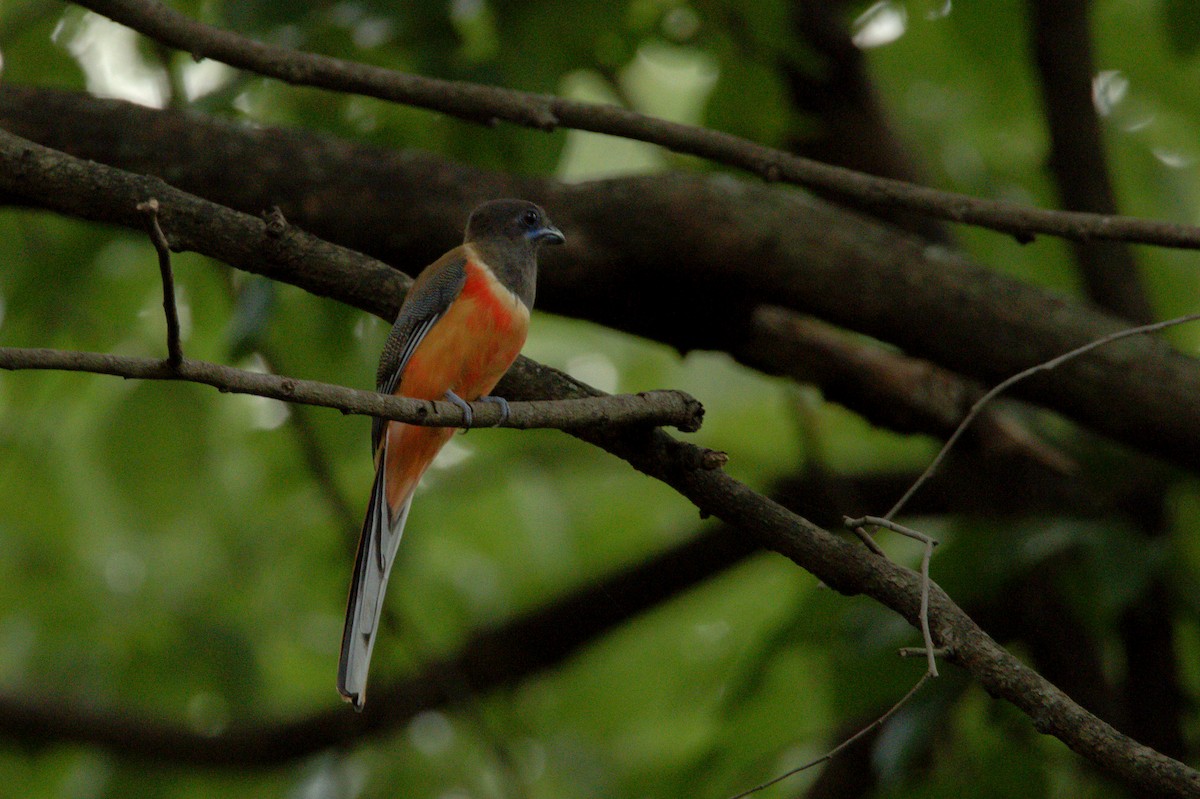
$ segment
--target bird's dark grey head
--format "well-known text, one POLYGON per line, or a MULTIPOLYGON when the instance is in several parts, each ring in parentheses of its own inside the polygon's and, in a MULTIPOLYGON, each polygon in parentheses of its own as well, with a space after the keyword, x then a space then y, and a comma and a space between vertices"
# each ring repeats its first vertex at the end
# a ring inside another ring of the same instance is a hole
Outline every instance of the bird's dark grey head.
POLYGON ((465 241, 472 244, 503 284, 516 294, 528 307, 532 307, 536 281, 536 251, 541 244, 562 244, 566 239, 538 205, 527 201, 514 199, 499 199, 482 204, 473 211, 467 224, 465 241))
POLYGON ((563 235, 550 221, 543 209, 531 202, 513 199, 499 199, 482 204, 473 211, 467 224, 466 241, 474 242, 486 239, 504 239, 515 243, 525 242, 535 245, 543 243, 560 244, 564 241, 563 235))

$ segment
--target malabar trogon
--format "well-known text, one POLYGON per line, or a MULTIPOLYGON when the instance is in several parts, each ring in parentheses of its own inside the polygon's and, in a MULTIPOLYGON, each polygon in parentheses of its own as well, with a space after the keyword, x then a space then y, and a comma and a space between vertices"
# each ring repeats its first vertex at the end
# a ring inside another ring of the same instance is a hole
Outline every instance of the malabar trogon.
MULTIPOLYGON (((564 242, 564 237, 536 204, 504 198, 480 205, 469 217, 464 242, 424 269, 406 296, 384 348, 377 375, 378 392, 427 400, 449 400, 463 408, 470 427, 469 400, 495 399, 507 415, 507 403, 487 396, 511 365, 524 344, 535 293, 537 251, 542 244, 564 242)), ((386 586, 416 487, 427 467, 454 432, 453 428, 417 426, 375 418, 371 435, 377 470, 358 547, 350 591, 339 666, 339 692, 359 710, 363 704, 371 654, 380 623, 386 586)))

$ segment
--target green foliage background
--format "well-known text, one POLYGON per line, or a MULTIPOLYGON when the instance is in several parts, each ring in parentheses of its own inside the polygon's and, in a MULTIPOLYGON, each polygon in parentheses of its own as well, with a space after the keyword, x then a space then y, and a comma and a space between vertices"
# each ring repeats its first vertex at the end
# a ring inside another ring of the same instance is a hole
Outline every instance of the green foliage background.
MULTIPOLYGON (((0 392, 0 691, 177 721, 205 734, 286 719, 338 703, 332 680, 358 519, 371 478, 367 420, 179 385, 49 373, 3 373, 0 392), (349 518, 304 464, 299 437, 315 434, 349 518)), ((462 708, 424 714, 394 734, 273 770, 194 770, 134 762, 78 746, 34 748, 0 740, 0 782, 21 797, 209 796, 725 797, 814 756, 899 697, 920 674, 921 663, 896 661, 895 647, 919 643, 914 631, 867 600, 838 597, 780 558, 763 555, 624 627, 554 671, 501 694, 468 698, 462 708)), ((790 107, 778 63, 815 64, 815 56, 789 34, 783 1, 434 2, 174 2, 185 13, 265 39, 408 71, 611 102, 780 144, 817 124, 790 107)), ((392 622, 376 648, 375 682, 397 677, 454 648, 474 628, 503 620, 692 535, 702 524, 686 501, 606 455, 555 432, 479 431, 457 438, 416 502, 391 589, 392 622)), ((875 13, 904 14, 904 35, 868 51, 871 74, 895 123, 935 186, 1052 207, 1057 200, 1043 166, 1047 146, 1021 3, 877 3, 875 13)), ((761 489, 807 464, 842 473, 923 466, 933 443, 880 431, 808 391, 743 370, 718 353, 686 356, 580 322, 539 315, 525 353, 612 391, 683 388, 709 409, 698 443, 730 452, 730 472, 761 489)), ((0 343, 160 356, 165 338, 156 257, 144 237, 19 209, 0 211, 0 343)), ((1124 212, 1192 223, 1198 218, 1197 123, 1200 118, 1200 36, 1192 4, 1100 0, 1093 21, 1098 66, 1124 87, 1104 122, 1115 182, 1124 212)), ((1069 552, 1071 596, 1097 634, 1110 641, 1115 616, 1151 573, 1167 570, 1184 603, 1177 617, 1183 683, 1197 695, 1197 484, 1186 478, 1173 493, 1174 534, 1148 552, 1118 522, 924 520, 941 540, 934 575, 960 603, 1000 589, 1006 579, 1069 552)), ((637 144, 582 134, 484 128, 363 98, 336 96, 229 73, 193 104, 211 114, 312 129, 392 147, 426 149, 487 168, 582 179, 615 173, 714 168, 637 144)), ((952 670, 899 715, 875 748, 886 797, 1117 796, 1121 793, 1007 706, 996 705, 952 670)), ((385 324, 287 286, 269 286, 197 256, 175 258, 188 355, 364 388, 371 384, 385 324)), ((187 57, 124 41, 84 11, 37 0, 0 5, 4 82, 105 90, 94 51, 77 50, 91 36, 132 57, 163 103, 201 72, 187 57)), ((1044 238, 1026 247, 991 232, 956 230, 976 259, 1068 294, 1079 290, 1067 246, 1044 238)), ((1199 274, 1191 253, 1139 250, 1160 316, 1195 311, 1199 274)), ((804 775, 760 795, 796 796, 814 776, 804 775)), ((1200 328, 1172 331, 1182 349, 1196 351, 1200 328)), ((916 560, 907 546, 888 544, 902 561, 916 560)), ((1055 419, 1030 420, 1065 436, 1055 419)))

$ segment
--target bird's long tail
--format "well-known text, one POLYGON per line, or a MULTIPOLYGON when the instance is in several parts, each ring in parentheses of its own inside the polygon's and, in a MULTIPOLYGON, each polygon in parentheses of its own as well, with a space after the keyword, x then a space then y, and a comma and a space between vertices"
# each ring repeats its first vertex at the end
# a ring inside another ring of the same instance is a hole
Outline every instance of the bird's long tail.
POLYGON ((358 711, 363 706, 371 654, 381 618, 388 577, 393 565, 414 493, 410 489, 393 514, 389 509, 386 478, 388 461, 385 444, 378 465, 358 548, 349 596, 338 671, 338 688, 343 697, 352 703, 358 711))

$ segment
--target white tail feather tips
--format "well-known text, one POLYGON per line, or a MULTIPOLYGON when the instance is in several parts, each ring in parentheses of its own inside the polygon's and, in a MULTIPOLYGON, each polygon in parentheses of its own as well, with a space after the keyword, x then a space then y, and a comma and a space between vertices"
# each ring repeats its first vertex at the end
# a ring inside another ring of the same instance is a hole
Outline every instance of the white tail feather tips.
POLYGON ((387 460, 381 457, 381 467, 375 481, 358 548, 348 604, 339 665, 338 691, 359 710, 363 706, 371 656, 382 613, 388 579, 396 556, 412 500, 411 495, 404 501, 394 519, 389 520, 382 464, 387 460))

